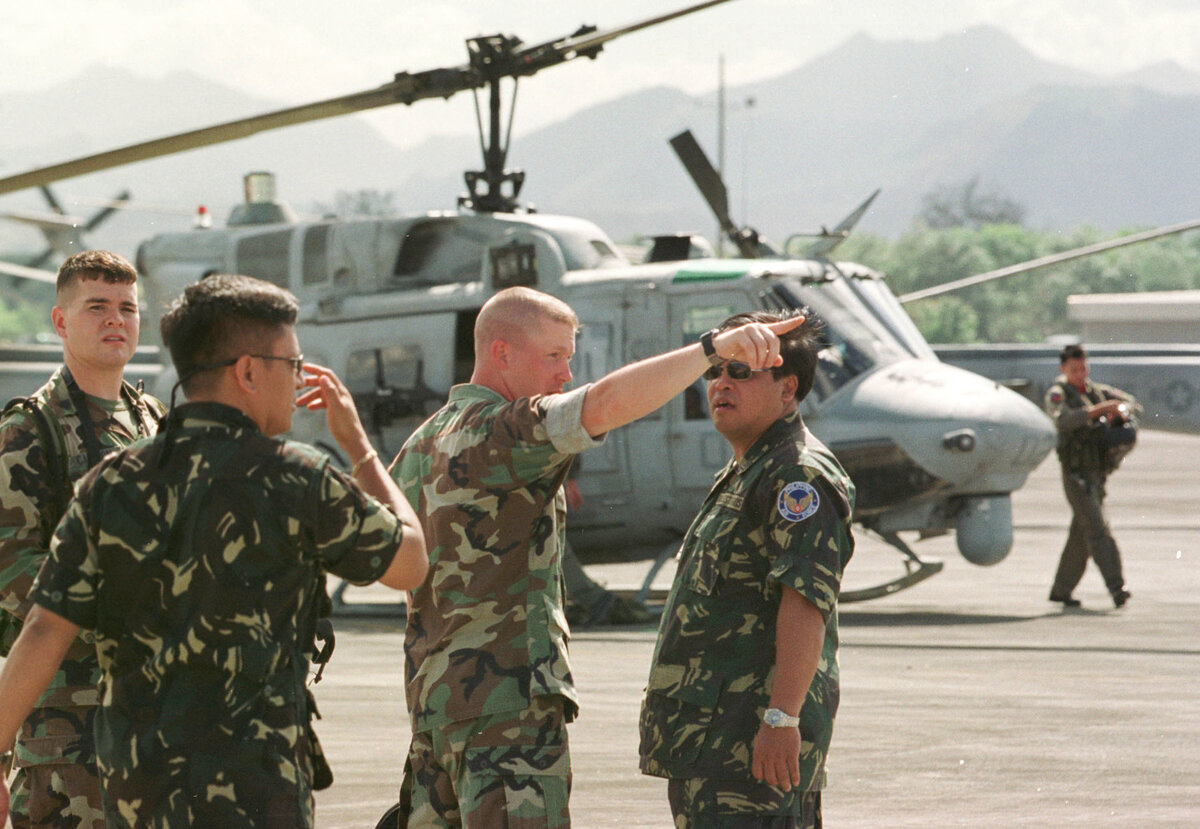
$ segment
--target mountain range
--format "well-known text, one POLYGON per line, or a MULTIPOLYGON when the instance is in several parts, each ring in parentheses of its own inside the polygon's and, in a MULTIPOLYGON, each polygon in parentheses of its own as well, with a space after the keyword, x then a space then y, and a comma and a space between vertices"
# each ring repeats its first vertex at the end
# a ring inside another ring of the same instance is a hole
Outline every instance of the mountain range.
MULTIPOLYGON (((774 239, 835 223, 876 187, 884 191, 859 226, 866 231, 893 236, 911 226, 927 193, 978 178, 981 188, 1020 203, 1031 226, 1068 229, 1085 223, 1107 230, 1178 222, 1200 216, 1200 76, 1167 62, 1122 75, 1103 77, 1040 59, 997 28, 977 27, 930 42, 883 41, 860 34, 779 77, 727 89, 726 175, 735 220, 752 224, 774 239)), ((348 117, 293 128, 60 183, 61 193, 104 195, 128 186, 137 200, 184 209, 205 203, 220 218, 240 197, 242 173, 266 168, 278 173, 280 194, 302 213, 333 202, 338 191, 393 190, 401 210, 451 209, 463 186, 460 171, 479 167, 477 139, 443 135, 402 151, 362 118, 348 117)), ((522 197, 543 211, 591 217, 619 241, 639 233, 694 229, 711 236, 715 223, 666 141, 689 127, 713 157, 717 151, 712 103, 663 86, 650 88, 585 109, 539 130, 516 134, 509 162, 529 174, 522 197)), ((187 72, 149 79, 97 66, 73 80, 40 91, 0 96, 0 174, 281 107, 187 72)), ((130 213, 113 220, 89 241, 132 253, 138 239, 159 231, 189 227, 189 217, 130 213)), ((13 194, 0 200, 0 210, 40 206, 36 194, 13 194)), ((0 249, 22 237, 0 228, 0 249)))

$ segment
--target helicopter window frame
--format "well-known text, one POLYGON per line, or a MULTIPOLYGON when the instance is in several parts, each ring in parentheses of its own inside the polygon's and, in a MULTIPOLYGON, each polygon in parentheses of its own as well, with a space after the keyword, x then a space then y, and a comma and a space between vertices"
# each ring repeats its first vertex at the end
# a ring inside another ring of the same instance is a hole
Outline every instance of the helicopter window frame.
POLYGON ((253 233, 239 236, 234 244, 234 258, 237 273, 261 279, 286 289, 290 287, 291 244, 295 228, 290 228, 253 233))
POLYGON ((435 216, 416 220, 407 226, 400 237, 390 275, 393 284, 420 285, 461 284, 481 281, 485 254, 488 249, 487 238, 465 226, 460 216, 435 216))
POLYGON ((306 287, 327 283, 330 279, 329 256, 329 247, 332 225, 331 223, 312 225, 305 230, 301 250, 301 284, 306 287))

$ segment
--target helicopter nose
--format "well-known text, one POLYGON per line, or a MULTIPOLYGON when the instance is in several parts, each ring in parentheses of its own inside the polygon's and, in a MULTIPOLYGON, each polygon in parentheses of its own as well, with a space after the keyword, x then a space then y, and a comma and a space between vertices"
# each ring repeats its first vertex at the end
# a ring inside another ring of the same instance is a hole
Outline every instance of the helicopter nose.
MULTIPOLYGON (((840 433, 832 442, 873 439, 885 434, 915 465, 959 493, 1007 492, 1019 488, 1055 445, 1055 429, 1047 416, 1026 398, 979 375, 933 360, 907 360, 885 366, 834 396, 818 412, 822 427, 828 421, 840 433)), ((814 424, 814 432, 826 442, 830 442, 814 424)))

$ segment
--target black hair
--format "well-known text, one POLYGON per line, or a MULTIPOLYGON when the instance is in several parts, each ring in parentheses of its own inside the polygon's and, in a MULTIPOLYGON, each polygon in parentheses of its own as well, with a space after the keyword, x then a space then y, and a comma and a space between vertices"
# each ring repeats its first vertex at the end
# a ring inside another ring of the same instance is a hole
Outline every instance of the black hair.
POLYGON ((725 330, 753 322, 762 323, 780 322, 800 315, 806 316, 806 321, 780 336, 780 354, 783 359, 782 365, 772 368, 772 374, 775 379, 793 375, 797 381, 795 399, 797 403, 807 396, 813 385, 818 359, 818 353, 824 346, 824 323, 807 309, 782 312, 758 311, 736 314, 726 319, 718 326, 718 330, 725 330))
POLYGON ((256 351, 266 350, 285 327, 296 325, 299 304, 291 293, 269 282, 242 275, 213 274, 187 287, 181 296, 174 301, 162 319, 160 331, 185 392, 189 393, 203 382, 200 369, 256 351))
POLYGON ((1082 359, 1086 360, 1087 356, 1086 351, 1082 345, 1077 343, 1068 345, 1062 348, 1059 354, 1060 364, 1061 366, 1071 359, 1082 359))

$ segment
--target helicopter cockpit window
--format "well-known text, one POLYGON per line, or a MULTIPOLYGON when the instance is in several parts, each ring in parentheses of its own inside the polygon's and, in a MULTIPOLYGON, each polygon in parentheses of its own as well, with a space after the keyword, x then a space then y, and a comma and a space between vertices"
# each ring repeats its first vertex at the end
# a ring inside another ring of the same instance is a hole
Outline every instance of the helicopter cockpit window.
POLYGON ((792 279, 780 284, 780 295, 796 308, 806 305, 825 323, 826 346, 818 353, 818 369, 813 391, 824 399, 856 377, 877 367, 910 357, 910 353, 876 318, 845 285, 838 281, 802 286, 792 279))
POLYGON ((566 270, 588 270, 629 264, 627 260, 606 239, 590 237, 566 232, 550 231, 563 254, 566 270))
POLYGON ((244 236, 238 240, 236 248, 237 273, 251 276, 268 281, 285 288, 289 286, 288 273, 289 245, 292 232, 290 228, 286 230, 244 236))
POLYGON ((303 247, 302 272, 302 284, 307 286, 321 283, 327 281, 329 277, 328 260, 327 255, 330 224, 311 226, 305 233, 303 247))
POLYGON ((486 247, 486 240, 466 230, 466 226, 455 217, 426 219, 410 226, 400 242, 392 275, 401 280, 415 280, 422 284, 443 284, 480 280, 481 265, 486 247))

